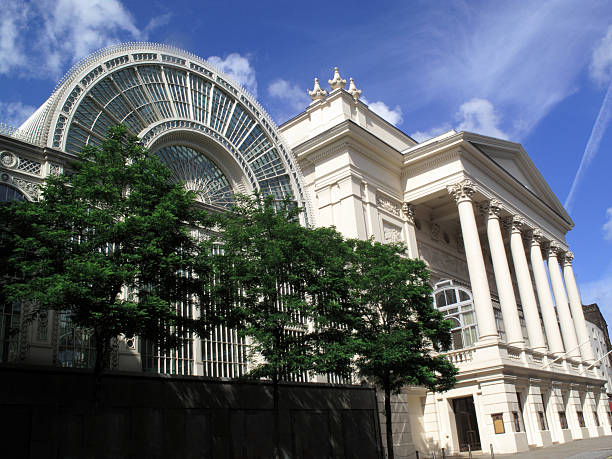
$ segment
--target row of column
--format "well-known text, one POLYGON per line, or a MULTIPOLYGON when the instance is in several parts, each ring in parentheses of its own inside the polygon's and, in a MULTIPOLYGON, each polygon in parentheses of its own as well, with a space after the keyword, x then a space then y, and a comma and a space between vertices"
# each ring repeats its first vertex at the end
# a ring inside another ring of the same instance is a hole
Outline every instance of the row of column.
MULTIPOLYGON (((572 358, 581 358, 588 363, 593 363, 594 357, 590 344, 580 298, 571 263, 574 255, 570 252, 563 252, 560 245, 554 241, 550 243, 547 260, 552 294, 549 285, 542 253, 543 235, 538 229, 532 231, 528 253, 523 242, 523 230, 528 229, 522 217, 514 216, 511 220, 510 248, 531 349, 545 354, 547 350, 544 332, 548 343, 548 351, 558 357, 565 353, 572 358), (544 326, 542 330, 536 298, 536 291, 539 302, 544 326), (528 263, 528 255, 531 262, 535 284, 534 290, 528 263), (559 257, 563 265, 563 275, 560 268, 559 257), (558 324, 555 303, 561 327, 558 324)), ((484 341, 498 340, 498 334, 484 260, 472 200, 475 187, 469 179, 448 187, 448 192, 456 199, 479 333, 479 340, 484 341)), ((480 204, 487 220, 486 227, 493 268, 508 344, 520 348, 525 347, 512 280, 502 234, 500 215, 503 206, 497 199, 480 204)))

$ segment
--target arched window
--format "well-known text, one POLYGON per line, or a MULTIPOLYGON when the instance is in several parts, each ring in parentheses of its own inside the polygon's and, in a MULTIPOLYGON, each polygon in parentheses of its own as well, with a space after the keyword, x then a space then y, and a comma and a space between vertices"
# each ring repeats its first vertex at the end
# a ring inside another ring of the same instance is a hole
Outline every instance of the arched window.
POLYGON ((434 287, 434 306, 443 313, 445 319, 451 321, 454 325, 452 329, 452 348, 455 350, 465 348, 473 345, 478 340, 478 334, 474 307, 471 293, 466 288, 455 285, 452 281, 447 280, 437 283, 434 287))
POLYGON ((26 199, 24 194, 18 190, 5 184, 0 184, 0 202, 19 201, 25 201, 26 199))

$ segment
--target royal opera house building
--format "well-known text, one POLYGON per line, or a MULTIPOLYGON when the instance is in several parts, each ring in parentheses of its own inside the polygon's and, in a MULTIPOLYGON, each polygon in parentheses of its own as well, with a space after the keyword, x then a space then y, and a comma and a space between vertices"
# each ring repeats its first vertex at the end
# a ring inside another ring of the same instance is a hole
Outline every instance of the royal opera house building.
MULTIPOLYGON (((121 122, 170 168, 176 178, 195 191, 203 204, 219 208, 231 207, 234 193, 261 192, 279 197, 290 195, 304 208, 303 225, 335 226, 344 236, 406 243, 410 256, 424 259, 431 271, 435 306, 455 324, 449 358, 459 369, 456 387, 446 393, 430 393, 420 387, 406 387, 394 402, 394 435, 398 457, 444 447, 447 454, 478 450, 508 453, 611 434, 611 416, 603 378, 599 375, 572 266, 573 255, 564 238, 574 223, 520 144, 467 132, 451 131, 420 143, 375 114, 360 99, 361 91, 332 70, 310 92, 312 102, 303 112, 278 127, 253 96, 203 59, 170 46, 135 42, 103 49, 82 60, 65 75, 47 101, 19 128, 0 131, 0 200, 38 200, 38 185, 50 174, 60 174, 84 145, 100 145, 108 128, 121 122)), ((233 332, 219 326, 208 339, 191 339, 179 349, 160 354, 152 344, 134 337, 116 339, 112 365, 119 370, 232 378, 247 372, 246 343, 233 332)), ((0 310, 0 361, 70 367, 88 367, 93 363, 91 338, 87 331, 72 326, 68 314, 50 312, 32 323, 24 324, 25 306, 3 305, 0 310)))

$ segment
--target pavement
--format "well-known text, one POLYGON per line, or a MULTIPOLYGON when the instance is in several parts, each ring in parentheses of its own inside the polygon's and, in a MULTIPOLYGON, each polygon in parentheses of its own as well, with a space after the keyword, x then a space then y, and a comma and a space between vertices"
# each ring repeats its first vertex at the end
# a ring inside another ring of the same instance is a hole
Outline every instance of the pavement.
MULTIPOLYGON (((592 439, 578 440, 559 445, 557 444, 547 448, 540 448, 525 452, 512 454, 495 454, 495 458, 532 459, 612 459, 612 436, 606 436, 592 439)), ((479 458, 491 458, 490 454, 474 454, 474 459, 479 458)), ((463 456, 451 456, 454 458, 467 458, 463 456)), ((438 459, 440 455, 435 455, 438 459)))

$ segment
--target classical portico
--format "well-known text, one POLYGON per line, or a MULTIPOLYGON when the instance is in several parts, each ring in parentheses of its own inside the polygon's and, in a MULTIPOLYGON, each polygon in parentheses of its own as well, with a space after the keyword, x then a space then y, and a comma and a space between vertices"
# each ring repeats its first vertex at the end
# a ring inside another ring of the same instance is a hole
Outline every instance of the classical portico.
MULTIPOLYGON (((595 424, 606 414, 600 384, 589 365, 594 361, 589 346, 580 346, 586 327, 571 264, 572 255, 564 237, 574 224, 520 145, 469 133, 452 131, 417 145, 367 109, 356 94, 345 91, 341 78, 335 74, 328 94, 317 81, 311 93, 313 101, 304 113, 280 127, 299 160, 317 217, 317 226, 333 224, 347 236, 406 242, 409 256, 421 258, 430 266, 435 305, 453 324, 452 348, 447 357, 460 368, 457 387, 445 394, 426 394, 423 416, 424 431, 413 437, 413 448, 424 450, 433 443, 450 451, 468 450, 468 445, 508 453, 584 437, 583 428, 572 419, 583 416, 591 436, 611 433, 595 424), (465 425, 470 425, 472 440, 466 439, 465 425), (571 421, 565 429, 564 416, 571 421)), ((404 392, 409 402, 423 404, 414 390, 404 392)), ((397 426, 400 443, 404 442, 403 428, 397 426)))

